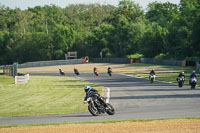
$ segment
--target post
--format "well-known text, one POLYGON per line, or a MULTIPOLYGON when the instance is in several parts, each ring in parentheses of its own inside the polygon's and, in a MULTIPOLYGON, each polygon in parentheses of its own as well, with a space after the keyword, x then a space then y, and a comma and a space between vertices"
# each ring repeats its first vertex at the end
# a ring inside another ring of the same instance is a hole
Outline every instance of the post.
POLYGON ((15 76, 17 76, 18 63, 19 62, 17 62, 13 63, 13 65, 12 70, 13 68, 12 73, 13 77, 15 78, 15 76))
POLYGON ((100 51, 100 56, 102 60, 102 51, 100 51))

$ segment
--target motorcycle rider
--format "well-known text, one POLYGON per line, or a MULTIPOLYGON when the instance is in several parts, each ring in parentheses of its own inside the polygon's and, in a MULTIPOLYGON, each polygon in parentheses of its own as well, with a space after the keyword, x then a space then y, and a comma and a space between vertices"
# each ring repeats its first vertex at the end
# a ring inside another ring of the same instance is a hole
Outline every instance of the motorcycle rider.
POLYGON ((95 71, 97 71, 97 68, 95 66, 93 70, 95 74, 95 71))
POLYGON ((100 104, 98 100, 99 98, 100 100, 100 94, 98 94, 98 91, 96 89, 92 88, 89 86, 85 86, 84 88, 86 95, 84 99, 84 103, 87 103, 87 99, 90 97, 94 100, 92 101, 96 101, 95 102, 99 107, 100 104))
POLYGON ((177 80, 178 82, 178 78, 184 77, 184 81, 185 81, 185 77, 184 72, 180 72, 177 78, 177 80))
POLYGON ((93 70, 95 75, 98 76, 98 71, 97 67, 93 67, 95 68, 93 70))
POLYGON ((77 68, 74 68, 74 73, 77 75, 79 75, 79 72, 77 68))
POLYGON ((150 75, 153 75, 155 79, 155 72, 153 68, 150 72, 149 77, 149 81, 150 79, 150 75))
POLYGON ((63 72, 62 68, 59 68, 59 71, 61 75, 65 75, 64 70, 63 72))
POLYGON ((190 76, 189 84, 191 84, 191 80, 192 78, 196 78, 197 81, 197 75, 195 71, 196 70, 193 70, 190 76))
POLYGON ((109 66, 107 70, 108 73, 111 73, 112 71, 111 67, 109 66))

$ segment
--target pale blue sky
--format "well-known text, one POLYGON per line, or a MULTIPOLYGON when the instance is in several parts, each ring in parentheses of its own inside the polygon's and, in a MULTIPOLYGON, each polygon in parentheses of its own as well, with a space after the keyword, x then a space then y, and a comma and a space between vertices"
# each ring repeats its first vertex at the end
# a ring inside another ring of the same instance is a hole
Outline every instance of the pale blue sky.
MULTIPOLYGON (((0 0, 0 2, 1 4, 9 7, 13 9, 17 7, 22 9, 23 10, 28 8, 29 7, 34 7, 39 5, 42 6, 47 5, 54 4, 58 6, 63 8, 69 5, 70 4, 89 4, 94 3, 105 4, 118 5, 119 1, 120 0, 0 0)), ((156 1, 156 0, 133 0, 145 9, 147 7, 148 3, 156 1)), ((159 2, 166 2, 168 1, 175 4, 179 4, 180 0, 157 0, 159 2)))

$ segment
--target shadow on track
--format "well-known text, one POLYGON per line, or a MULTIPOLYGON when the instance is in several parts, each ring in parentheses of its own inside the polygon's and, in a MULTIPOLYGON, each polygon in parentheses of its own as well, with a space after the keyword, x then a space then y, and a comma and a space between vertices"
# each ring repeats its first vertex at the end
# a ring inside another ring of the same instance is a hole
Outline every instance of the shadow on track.
POLYGON ((94 117, 91 115, 85 115, 87 114, 83 115, 77 114, 79 115, 75 114, 74 115, 70 115, 60 116, 63 117, 94 117))
POLYGON ((122 97, 124 96, 120 97, 111 97, 111 100, 119 100, 120 98, 120 100, 135 99, 158 99, 173 98, 199 98, 200 96, 200 94, 178 94, 174 95, 154 95, 148 96, 150 95, 138 96, 126 96, 122 97))

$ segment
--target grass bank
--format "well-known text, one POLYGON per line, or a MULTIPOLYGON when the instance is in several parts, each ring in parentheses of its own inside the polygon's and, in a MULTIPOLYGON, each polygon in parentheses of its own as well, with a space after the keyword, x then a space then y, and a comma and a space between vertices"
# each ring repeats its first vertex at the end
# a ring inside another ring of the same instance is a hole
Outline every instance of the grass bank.
POLYGON ((102 94, 104 87, 97 86, 93 84, 75 79, 63 76, 50 76, 52 77, 44 76, 31 76, 29 81, 25 84, 14 84, 14 79, 9 76, 0 75, 0 117, 15 116, 25 116, 34 115, 51 114, 55 114, 70 113, 86 111, 87 109, 87 105, 83 105, 83 99, 85 95, 83 88, 85 85, 89 85, 99 90, 99 93, 102 94))

